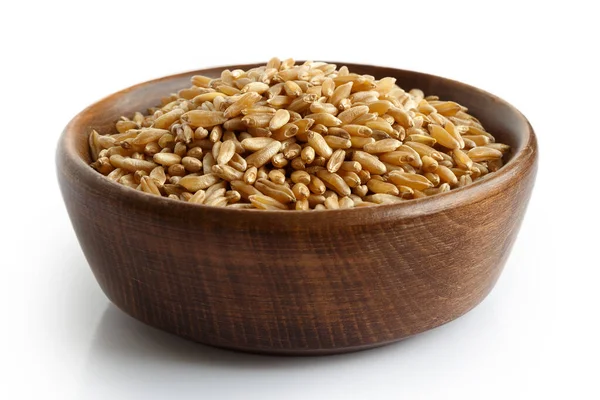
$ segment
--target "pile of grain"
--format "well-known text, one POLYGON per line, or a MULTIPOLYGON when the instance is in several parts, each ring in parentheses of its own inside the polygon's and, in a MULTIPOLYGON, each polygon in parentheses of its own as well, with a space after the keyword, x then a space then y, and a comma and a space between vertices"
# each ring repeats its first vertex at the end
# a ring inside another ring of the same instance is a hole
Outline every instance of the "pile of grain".
POLYGON ((136 111, 132 118, 123 117, 116 124, 117 133, 101 135, 92 130, 89 141, 93 160, 92 167, 113 181, 150 194, 206 205, 269 210, 296 210, 349 208, 401 202, 444 192, 467 185, 500 168, 509 146, 497 143, 476 118, 468 114, 466 108, 454 102, 441 100, 436 96, 426 96, 419 88, 406 91, 396 85, 394 78, 388 77, 377 80, 372 76, 351 73, 345 66, 309 61, 297 66, 292 59, 282 61, 273 58, 264 66, 247 70, 224 70, 219 78, 195 76, 191 79, 193 86, 163 99, 163 105, 149 110, 148 116, 136 111))

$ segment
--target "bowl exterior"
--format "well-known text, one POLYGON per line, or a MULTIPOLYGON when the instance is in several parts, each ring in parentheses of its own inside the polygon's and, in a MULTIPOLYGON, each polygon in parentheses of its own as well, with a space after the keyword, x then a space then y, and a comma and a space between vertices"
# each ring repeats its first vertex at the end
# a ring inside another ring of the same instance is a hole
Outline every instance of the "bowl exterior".
POLYGON ((64 200, 79 241, 95 277, 110 300, 128 314, 152 326, 201 343, 245 351, 288 354, 327 354, 358 350, 393 342, 438 326, 459 317, 481 302, 497 281, 518 232, 533 187, 537 165, 537 145, 532 131, 522 149, 518 160, 499 177, 475 188, 439 195, 440 199, 415 200, 399 206, 384 206, 353 210, 313 212, 256 212, 216 209, 156 198, 114 184, 85 166, 85 137, 99 114, 112 110, 89 108, 67 126, 57 150, 57 172, 64 200))

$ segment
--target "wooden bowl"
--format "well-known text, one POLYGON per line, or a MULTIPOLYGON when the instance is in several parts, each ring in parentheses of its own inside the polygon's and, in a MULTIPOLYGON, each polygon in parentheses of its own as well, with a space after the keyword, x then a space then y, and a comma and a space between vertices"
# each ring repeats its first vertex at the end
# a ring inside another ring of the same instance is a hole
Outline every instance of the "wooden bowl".
POLYGON ((320 212, 254 211, 206 207, 148 195, 112 182, 89 167, 88 135, 93 128, 104 134, 111 131, 117 118, 160 103, 160 97, 189 85, 189 78, 195 74, 217 76, 223 68, 250 68, 256 65, 237 65, 190 72, 145 82, 107 97, 81 112, 66 126, 57 148, 57 171, 63 197, 80 244, 100 286, 111 301, 129 315, 152 326, 208 345, 253 352, 287 354, 322 354, 339 353, 385 345, 438 326, 459 317, 481 302, 497 281, 518 232, 534 183, 537 166, 537 146, 534 132, 525 117, 508 103, 486 92, 459 82, 420 73, 383 67, 345 63, 352 71, 377 77, 393 76, 402 88, 421 88, 425 92, 466 105, 499 140, 512 146, 511 160, 499 171, 465 188, 401 204, 320 212))

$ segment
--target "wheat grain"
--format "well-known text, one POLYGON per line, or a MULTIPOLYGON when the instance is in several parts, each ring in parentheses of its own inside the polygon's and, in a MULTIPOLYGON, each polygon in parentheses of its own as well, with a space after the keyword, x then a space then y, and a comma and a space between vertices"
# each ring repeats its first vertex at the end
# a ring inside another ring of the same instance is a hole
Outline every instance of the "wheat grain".
POLYGON ((185 167, 181 164, 174 164, 170 166, 169 166, 167 170, 168 174, 172 176, 184 176, 186 172, 185 167))
POLYGON ((167 179, 164 168, 162 167, 156 167, 149 173, 149 177, 153 179, 154 180, 157 187, 162 188, 164 185, 167 179))
POLYGON ((374 176, 373 178, 367 182, 367 186, 370 191, 374 193, 380 193, 394 195, 396 196, 399 195, 399 191, 397 187, 390 183, 384 182, 378 179, 374 179, 374 176))
POLYGON ((240 155, 238 153, 234 153, 231 159, 227 164, 239 171, 244 172, 246 171, 248 167, 247 164, 246 159, 245 159, 240 155))
POLYGON ((118 182, 122 177, 128 173, 129 172, 121 168, 116 168, 107 175, 108 179, 109 179, 113 181, 118 182))
POLYGON ((217 164, 227 164, 231 160, 235 153, 236 148, 234 142, 230 140, 223 141, 219 149, 216 159, 217 164))
POLYGON ((200 176, 196 176, 188 175, 181 178, 178 183, 180 185, 189 191, 194 193, 199 190, 206 189, 219 181, 220 179, 216 174, 211 173, 200 176))
POLYGON ((286 181, 286 177, 284 173, 281 169, 275 169, 268 172, 268 179, 277 184, 283 185, 286 181))
POLYGON ((362 183, 360 178, 357 173, 350 171, 344 171, 342 170, 337 172, 344 180, 346 183, 350 188, 354 188, 358 186, 362 183))
POLYGON ((393 152, 402 145, 402 142, 395 139, 389 138, 387 139, 382 139, 375 142, 366 144, 363 148, 365 152, 373 154, 393 152))
POLYGON ((361 206, 370 205, 364 203, 385 204, 391 204, 400 203, 404 200, 396 195, 382 193, 379 193, 371 195, 365 196, 364 201, 356 205, 361 206))
POLYGON ((116 168, 121 168, 131 172, 134 172, 138 170, 143 170, 149 172, 158 165, 153 162, 144 160, 140 160, 119 155, 112 155, 109 160, 111 165, 116 168))
POLYGON ((340 168, 346 156, 346 152, 343 149, 339 149, 333 152, 333 153, 327 162, 326 166, 328 171, 333 173, 337 172, 340 168))
POLYGON ((225 116, 223 112, 217 111, 193 110, 189 111, 181 116, 181 120, 191 126, 196 128, 201 127, 205 128, 212 127, 217 125, 222 124, 227 121, 228 117, 225 116))
POLYGON ((501 158, 496 158, 498 159, 494 159, 487 161, 487 166, 489 171, 491 172, 495 172, 503 166, 503 162, 501 158))
POLYGON ((442 126, 433 124, 429 124, 428 128, 431 135, 436 141, 436 142, 445 147, 449 149, 458 149, 460 146, 459 142, 446 130, 442 126))
POLYGON ((363 151, 354 151, 352 156, 352 160, 360 163, 363 170, 366 170, 374 174, 384 174, 387 170, 384 164, 375 156, 371 154, 367 153, 363 151))
POLYGON ((324 158, 328 158, 332 155, 333 151, 327 143, 321 134, 312 131, 308 131, 307 138, 308 136, 308 144, 314 149, 315 153, 324 158))
POLYGON ((451 186, 456 186, 458 183, 458 179, 451 169, 446 166, 442 165, 439 165, 435 172, 440 178, 441 181, 447 183, 451 186))
POLYGON ((462 105, 413 89, 407 92, 397 86, 395 78, 388 77, 377 80, 372 76, 353 73, 344 66, 310 61, 294 66, 294 60, 273 58, 266 65, 248 70, 225 70, 216 78, 198 75, 191 77, 193 86, 164 97, 159 106, 149 109, 148 116, 136 111, 130 119, 124 116, 116 121, 113 131, 106 134, 91 129, 89 136, 91 166, 114 182, 151 194, 201 204, 239 208, 279 210, 343 209, 393 203, 425 197, 468 185, 501 168, 511 147, 499 142, 462 105))
POLYGON ((318 170, 317 173, 317 177, 321 179, 325 185, 327 187, 339 194, 341 196, 348 196, 351 192, 351 190, 342 177, 335 173, 330 172, 326 170, 318 170))
POLYGON ((204 190, 198 190, 197 192, 192 195, 192 197, 187 201, 189 202, 197 204, 203 204, 206 198, 206 194, 204 190))
POLYGON ((221 164, 212 166, 212 173, 224 180, 229 181, 238 180, 242 180, 244 176, 244 172, 239 171, 232 167, 228 165, 219 165, 221 164))
POLYGON ((280 141, 284 141, 294 136, 298 133, 299 129, 298 126, 293 123, 288 123, 286 124, 280 128, 274 131, 272 131, 272 139, 280 141))
POLYGON ((292 187, 292 191, 298 201, 299 200, 307 199, 311 192, 310 191, 310 190, 306 184, 299 182, 292 187))
POLYGON ((277 141, 272 141, 261 149, 252 154, 246 158, 247 164, 250 166, 260 167, 264 165, 271 160, 271 158, 277 154, 281 147, 281 142, 277 141))
POLYGON ((284 185, 275 184, 267 179, 258 179, 254 185, 257 190, 266 195, 277 200, 278 201, 283 204, 294 202, 296 199, 294 194, 292 190, 284 185))
POLYGON ((502 158, 502 152, 498 150, 488 147, 482 146, 484 147, 476 147, 468 151, 467 155, 472 161, 477 162, 488 161, 502 158))
POLYGON ((311 177, 309 173, 305 171, 301 170, 297 170, 297 171, 292 172, 290 178, 293 183, 302 183, 306 185, 307 185, 311 182, 311 177))
POLYGON ((160 152, 160 153, 155 154, 153 157, 153 161, 156 163, 166 167, 170 167, 171 165, 178 164, 181 162, 181 156, 178 155, 173 153, 160 152))
POLYGON ((143 176, 140 181, 141 189, 142 191, 158 196, 162 196, 162 195, 155 183, 155 181, 151 178, 147 176, 143 176))
POLYGON ((500 143, 489 143, 485 145, 485 146, 499 151, 503 153, 508 153, 510 150, 510 146, 500 143))
POLYGON ((324 182, 319 178, 317 176, 311 175, 311 179, 307 186, 311 192, 318 195, 322 195, 325 192, 326 188, 324 182))
POLYGON ((487 145, 490 143, 490 139, 486 136, 482 135, 464 135, 462 136, 463 140, 468 140, 474 143, 476 145, 472 147, 482 146, 482 147, 487 145))
POLYGON ((419 190, 423 190, 432 187, 433 185, 425 176, 413 173, 405 173, 398 171, 391 171, 389 174, 389 180, 393 183, 397 185, 407 186, 413 189, 419 190))
POLYGON ((368 170, 362 169, 361 169, 357 174, 361 180, 361 184, 365 185, 367 181, 371 179, 371 174, 368 170))

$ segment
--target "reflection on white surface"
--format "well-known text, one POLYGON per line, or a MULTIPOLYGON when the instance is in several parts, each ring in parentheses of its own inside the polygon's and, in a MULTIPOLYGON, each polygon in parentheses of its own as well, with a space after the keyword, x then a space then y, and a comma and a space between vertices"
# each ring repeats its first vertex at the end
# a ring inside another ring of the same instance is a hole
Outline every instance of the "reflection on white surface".
MULTIPOLYGON (((173 394, 174 387, 178 395, 209 394, 233 398, 262 398, 277 391, 289 399, 300 391, 306 395, 307 390, 319 394, 330 384, 335 382, 335 387, 344 391, 338 384, 353 385, 352 381, 356 381, 361 371, 366 374, 373 363, 385 363, 387 359, 398 357, 404 352, 411 352, 410 341, 421 341, 425 338, 411 339, 405 343, 353 354, 321 357, 283 357, 248 354, 219 349, 184 340, 168 333, 157 330, 131 318, 110 304, 106 309, 98 325, 84 368, 81 390, 89 397, 89 387, 95 387, 94 399, 116 394, 149 398, 162 398, 173 394)), ((400 361, 395 368, 388 370, 388 379, 401 372, 403 368, 400 361)), ((374 379, 365 375, 361 379, 374 379)))
POLYGON ((367 396, 373 385, 382 386, 391 398, 404 391, 403 382, 420 381, 425 370, 429 376, 443 380, 451 378, 452 374, 447 372, 458 356, 450 345, 443 352, 434 345, 443 336, 448 343, 460 343, 462 328, 477 329, 476 325, 494 318, 488 306, 488 317, 479 312, 479 318, 466 316, 457 322, 390 346, 345 355, 318 357, 283 357, 248 354, 219 349, 191 342, 150 327, 130 317, 110 304, 100 319, 86 359, 80 386, 80 397, 101 399, 116 395, 128 398, 167 398, 176 394, 180 398, 192 398, 205 395, 209 398, 283 398, 330 397, 356 395, 367 396), (436 360, 433 365, 427 366, 432 360, 436 360))

